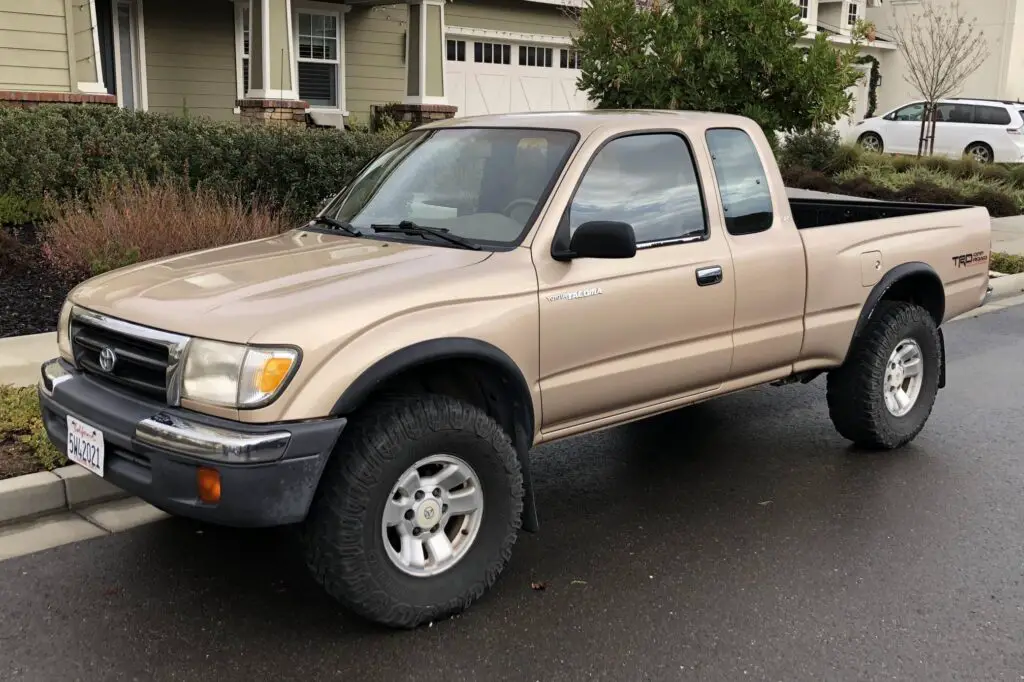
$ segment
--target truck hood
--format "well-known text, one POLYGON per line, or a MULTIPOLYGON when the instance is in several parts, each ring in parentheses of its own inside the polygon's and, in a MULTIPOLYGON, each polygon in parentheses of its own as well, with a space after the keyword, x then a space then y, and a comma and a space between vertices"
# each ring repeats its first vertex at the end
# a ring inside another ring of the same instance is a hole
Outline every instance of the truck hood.
POLYGON ((112 272, 84 282, 69 296, 75 304, 104 314, 172 332, 234 342, 246 342, 264 327, 312 314, 320 315, 346 305, 354 297, 379 296, 429 285, 431 280, 485 260, 491 253, 395 241, 391 242, 304 231, 292 231, 283 235, 151 261, 112 272))

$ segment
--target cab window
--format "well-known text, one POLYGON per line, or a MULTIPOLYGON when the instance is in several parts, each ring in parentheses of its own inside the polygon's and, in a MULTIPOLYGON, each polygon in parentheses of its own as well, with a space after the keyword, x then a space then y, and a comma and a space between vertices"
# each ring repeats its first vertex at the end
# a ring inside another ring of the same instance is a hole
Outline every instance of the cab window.
POLYGON ((731 235, 744 235, 766 231, 773 226, 774 212, 767 176, 753 141, 745 131, 738 129, 709 129, 706 133, 706 138, 712 157, 712 163, 723 207, 726 228, 731 235))
POLYGON ((693 156, 686 140, 675 133, 646 133, 616 138, 600 149, 583 176, 569 209, 569 236, 582 224, 592 221, 614 221, 628 223, 633 227, 638 245, 652 245, 707 238, 708 232, 702 195, 693 156))

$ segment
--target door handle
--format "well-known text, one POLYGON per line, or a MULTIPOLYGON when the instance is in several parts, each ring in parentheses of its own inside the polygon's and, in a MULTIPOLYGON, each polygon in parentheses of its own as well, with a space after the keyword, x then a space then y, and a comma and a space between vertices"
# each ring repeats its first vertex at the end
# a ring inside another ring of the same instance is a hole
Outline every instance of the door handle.
POLYGON ((717 265, 696 269, 696 278, 698 286, 710 286, 721 282, 723 278, 723 272, 722 267, 717 265))

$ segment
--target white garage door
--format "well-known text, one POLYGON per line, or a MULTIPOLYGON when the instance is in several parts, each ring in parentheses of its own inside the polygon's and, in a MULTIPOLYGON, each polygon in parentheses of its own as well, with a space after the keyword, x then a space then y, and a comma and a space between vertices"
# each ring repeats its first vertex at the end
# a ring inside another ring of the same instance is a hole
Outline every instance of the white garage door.
POLYGON ((555 44, 510 42, 462 36, 449 36, 446 42, 446 88, 449 103, 458 107, 457 117, 501 113, 580 110, 593 108, 585 93, 577 90, 576 83, 580 73, 576 54, 568 47, 555 44))

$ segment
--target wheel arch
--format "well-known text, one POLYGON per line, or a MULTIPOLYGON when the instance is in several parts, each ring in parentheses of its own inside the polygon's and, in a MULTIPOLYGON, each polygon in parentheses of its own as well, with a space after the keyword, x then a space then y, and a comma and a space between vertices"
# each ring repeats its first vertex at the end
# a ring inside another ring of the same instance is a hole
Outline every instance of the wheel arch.
POLYGON ((373 364, 345 389, 332 408, 331 416, 349 416, 379 395, 395 392, 424 390, 443 394, 472 403, 484 410, 499 423, 509 436, 520 460, 526 492, 524 503, 523 526, 526 530, 536 530, 538 524, 534 502, 532 480, 529 474, 529 451, 533 444, 536 420, 530 388, 520 368, 508 354, 493 344, 477 339, 465 337, 450 337, 421 341, 393 352, 373 364))
POLYGON ((856 324, 851 344, 861 336, 880 302, 887 300, 919 304, 928 311, 937 326, 942 324, 945 314, 945 290, 941 279, 932 266, 922 262, 910 262, 899 265, 888 271, 873 288, 867 297, 856 324))

